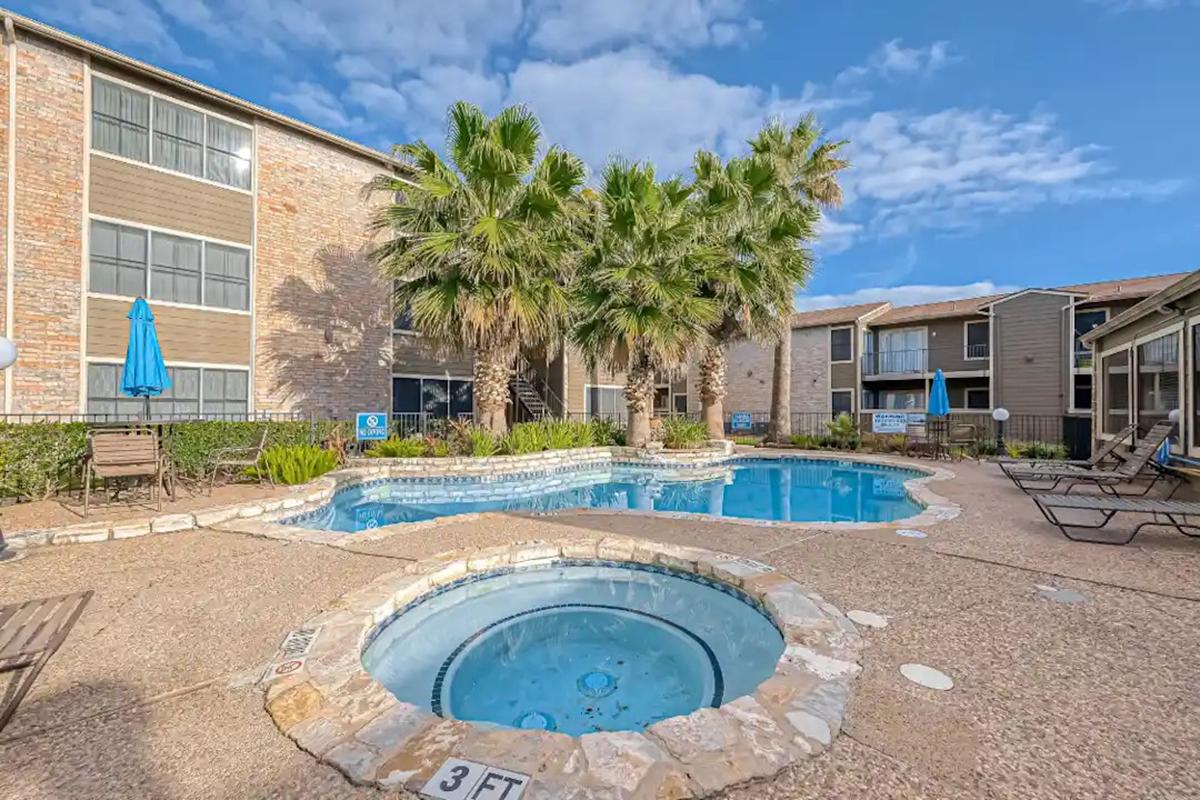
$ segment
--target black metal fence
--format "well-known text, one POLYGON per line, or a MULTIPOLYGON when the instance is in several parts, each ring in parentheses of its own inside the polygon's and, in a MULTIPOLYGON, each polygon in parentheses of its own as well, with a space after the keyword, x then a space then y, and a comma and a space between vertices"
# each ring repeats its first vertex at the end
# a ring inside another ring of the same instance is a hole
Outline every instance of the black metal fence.
POLYGON ((203 421, 262 422, 312 421, 317 417, 300 412, 262 412, 229 414, 217 413, 171 414, 156 413, 152 410, 149 415, 125 413, 29 413, 0 414, 0 423, 28 424, 41 423, 83 423, 96 426, 142 424, 157 425, 186 422, 203 421))

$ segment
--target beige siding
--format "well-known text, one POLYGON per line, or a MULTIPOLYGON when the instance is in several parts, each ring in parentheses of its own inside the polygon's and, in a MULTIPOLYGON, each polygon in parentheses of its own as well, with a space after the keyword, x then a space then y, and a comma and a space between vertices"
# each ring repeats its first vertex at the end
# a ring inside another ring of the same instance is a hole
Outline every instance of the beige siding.
POLYGON ((569 414, 584 414, 586 409, 585 387, 589 385, 624 386, 626 382, 625 373, 600 366, 593 368, 588 367, 584 358, 578 351, 568 348, 566 352, 567 370, 566 402, 569 414))
POLYGON ((929 371, 934 371, 939 368, 946 372, 978 371, 988 369, 988 360, 965 360, 965 325, 966 321, 987 321, 981 314, 969 317, 935 320, 930 321, 927 326, 927 345, 930 349, 929 358, 929 371))
POLYGON ((1031 292, 994 306, 993 367, 994 406, 1003 406, 1014 414, 1062 414, 1067 406, 1065 317, 1061 309, 1069 299, 1062 295, 1031 292))
MULTIPOLYGON (((1154 314, 1122 327, 1110 334, 1101 338, 1094 346, 1099 353, 1131 342, 1135 339, 1179 321, 1174 317, 1169 318, 1158 314, 1154 314)), ((1200 305, 1200 291, 1185 296, 1175 303, 1179 308, 1193 308, 1200 305)), ((1110 320, 1130 305, 1118 307, 1114 304, 1110 313, 1110 320)))
POLYGON ((831 389, 855 389, 858 385, 858 372, 857 363, 839 363, 830 365, 830 385, 831 389))
MULTIPOLYGON (((151 304, 158 336, 165 360, 169 362, 195 362, 248 365, 250 358, 250 339, 251 321, 249 315, 151 304)), ((92 297, 88 301, 87 337, 89 357, 124 358, 128 342, 129 323, 127 316, 132 301, 92 297)))
POLYGON ((440 351, 421 336, 396 334, 394 338, 393 351, 393 374, 432 376, 471 377, 473 370, 473 360, 470 355, 448 354, 440 351))
POLYGON ((253 200, 251 195, 192 179, 132 164, 92 153, 90 172, 90 211, 94 214, 230 241, 250 244, 252 240, 253 200))

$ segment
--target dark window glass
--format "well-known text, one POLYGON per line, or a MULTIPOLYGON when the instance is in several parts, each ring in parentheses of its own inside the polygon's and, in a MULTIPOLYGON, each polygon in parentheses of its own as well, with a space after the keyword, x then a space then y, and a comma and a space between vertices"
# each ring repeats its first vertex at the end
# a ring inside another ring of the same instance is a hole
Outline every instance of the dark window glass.
POLYGON ((1117 434, 1130 422, 1129 383, 1129 351, 1122 351, 1105 357, 1103 361, 1104 390, 1103 395, 1103 431, 1108 434, 1117 434))
POLYGON ((852 413, 853 409, 853 394, 849 391, 836 391, 831 393, 831 400, 832 410, 834 414, 847 413, 852 413))
POLYGON ((971 359, 980 359, 987 358, 989 353, 989 338, 990 324, 986 321, 972 322, 966 324, 966 358, 971 359))
POLYGON ((1079 374, 1074 376, 1073 403, 1073 408, 1077 410, 1087 410, 1091 408, 1092 400, 1092 392, 1093 388, 1092 375, 1088 374, 1079 374))
POLYGON ((838 362, 850 361, 853 357, 852 338, 852 328, 840 328, 830 330, 830 357, 831 361, 838 362))
POLYGON ((450 412, 452 417, 473 413, 473 385, 472 381, 456 380, 450 380, 450 412))
POLYGON ((422 379, 422 410, 428 414, 440 418, 445 418, 449 416, 449 393, 448 380, 422 379))
POLYGON ((687 403, 688 399, 686 394, 676 394, 674 397, 674 409, 676 413, 685 414, 687 413, 688 407, 687 403))
POLYGON ((974 410, 988 409, 990 405, 989 390, 985 389, 970 389, 966 391, 966 408, 974 410))
POLYGON ((1078 368, 1091 368, 1093 359, 1091 348, 1079 340, 1083 335, 1107 321, 1107 310, 1077 311, 1075 312, 1074 333, 1074 348, 1073 365, 1078 368))
POLYGON ((393 378, 393 413, 402 414, 418 413, 422 410, 421 397, 421 380, 417 378, 393 378))

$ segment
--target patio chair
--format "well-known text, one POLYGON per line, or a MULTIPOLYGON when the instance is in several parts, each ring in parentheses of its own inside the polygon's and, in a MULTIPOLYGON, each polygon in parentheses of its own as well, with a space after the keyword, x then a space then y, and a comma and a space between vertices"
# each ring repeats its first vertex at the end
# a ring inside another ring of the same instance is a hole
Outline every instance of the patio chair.
POLYGON ((151 495, 156 501, 158 510, 162 510, 162 494, 164 478, 163 459, 160 452, 157 433, 153 429, 135 428, 121 428, 89 431, 89 451, 85 461, 84 516, 88 516, 93 477, 107 480, 131 478, 152 478, 151 495))
POLYGON ((1125 545, 1131 542, 1143 528, 1154 526, 1169 527, 1190 538, 1200 538, 1200 518, 1200 506, 1199 502, 1184 502, 1160 499, 1115 497, 1110 495, 1035 495, 1034 499, 1045 518, 1071 540, 1102 544, 1125 545), (1150 519, 1139 524, 1123 539, 1098 537, 1087 535, 1072 535, 1071 530, 1101 530, 1118 514, 1150 515, 1150 519), (1061 511, 1097 512, 1101 515, 1100 521, 1091 524, 1063 521, 1061 511))
POLYGON ((1111 459, 1115 465, 1125 461, 1126 457, 1119 449, 1134 432, 1137 426, 1129 425, 1094 451, 1088 459, 1080 460, 1016 459, 1009 459, 996 461, 1002 470, 1008 476, 1010 469, 1015 469, 1027 471, 1031 469, 1065 467, 1087 470, 1101 468, 1105 461, 1111 459))
POLYGON ((1092 486, 1107 494, 1114 495, 1126 494, 1144 496, 1162 479, 1173 479, 1177 485, 1183 481, 1178 472, 1158 464, 1154 460, 1156 453, 1173 429, 1173 422, 1165 421, 1156 424, 1138 443, 1137 447, 1126 456, 1124 461, 1112 469, 1084 469, 1070 466, 1036 465, 1023 469, 1011 469, 1006 472, 1015 485, 1026 493, 1055 491, 1060 485, 1066 484, 1065 494, 1078 485, 1092 486), (1119 492, 1117 487, 1128 487, 1147 480, 1145 487, 1139 492, 1119 492), (1039 485, 1048 482, 1048 486, 1039 485))
POLYGON ((949 432, 947 440, 947 445, 952 454, 956 447, 960 455, 968 449, 974 446, 978 440, 978 429, 974 423, 952 421, 949 425, 949 432))
POLYGON ((947 447, 948 435, 948 423, 944 420, 932 419, 922 424, 913 424, 907 425, 905 434, 906 440, 905 455, 927 456, 935 460, 944 457, 949 458, 949 452, 947 447))
MULTIPOLYGON (((218 449, 211 454, 211 469, 209 485, 209 495, 213 491, 217 477, 221 472, 242 471, 257 466, 266 448, 268 436, 268 428, 264 427, 258 439, 257 444, 247 446, 218 449)), ((265 474, 266 479, 274 486, 273 477, 267 469, 259 473, 259 482, 261 483, 265 474)))
POLYGON ((0 701, 0 731, 6 726, 45 665, 65 640, 92 596, 94 591, 85 592, 31 601, 0 607, 0 673, 24 671, 13 677, 0 701))

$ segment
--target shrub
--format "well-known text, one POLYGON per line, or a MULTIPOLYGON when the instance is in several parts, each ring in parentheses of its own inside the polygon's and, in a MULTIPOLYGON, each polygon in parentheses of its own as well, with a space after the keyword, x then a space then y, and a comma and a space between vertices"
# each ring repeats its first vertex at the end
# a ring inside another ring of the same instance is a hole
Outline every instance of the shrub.
POLYGON ((216 450, 232 448, 250 449, 256 447, 263 430, 267 430, 267 446, 286 446, 320 443, 331 437, 348 435, 349 423, 329 422, 314 423, 305 421, 249 422, 213 420, 172 423, 168 428, 163 446, 181 477, 195 480, 205 477, 216 450))
POLYGON ((451 455, 451 450, 450 443, 445 439, 432 436, 426 436, 424 440, 427 455, 434 457, 447 457, 451 455))
POLYGON ((693 449, 698 447, 708 440, 707 424, 698 420, 691 420, 681 417, 667 417, 662 420, 662 439, 664 446, 669 449, 693 449))
POLYGON ((0 496, 24 498, 38 500, 47 498, 61 488, 68 486, 78 472, 87 448, 86 427, 80 423, 43 423, 15 424, 1 423, 0 428, 0 496))
POLYGON ((876 453, 897 453, 904 452, 906 445, 906 438, 902 435, 872 434, 864 434, 862 438, 862 446, 876 453))
POLYGON ((591 429, 591 440, 594 446, 623 446, 625 442, 625 434, 624 429, 611 419, 592 419, 589 425, 591 429))
POLYGON ((1009 456, 1014 458, 1046 460, 1062 460, 1067 458, 1066 448, 1062 445, 1036 441, 1032 442, 1024 442, 1016 441, 1006 443, 1009 456))
POLYGON ((970 451, 974 457, 994 456, 1000 453, 995 440, 983 440, 975 442, 971 447, 970 451))
POLYGON ((857 450, 861 444, 861 436, 853 419, 850 415, 843 413, 830 422, 826 423, 829 439, 832 446, 841 449, 857 450))
POLYGON ((337 455, 333 451, 314 445, 306 445, 276 446, 268 448, 261 457, 259 466, 251 468, 256 475, 268 474, 275 483, 290 485, 306 483, 319 476, 338 467, 337 455))
POLYGON ((466 435, 467 450, 468 454, 474 457, 488 457, 497 454, 500 450, 500 441, 492 432, 484 428, 472 426, 466 435))
POLYGON ((422 439, 413 437, 403 438, 393 436, 386 440, 378 442, 365 453, 366 457, 377 458, 411 458, 423 456, 427 454, 426 442, 422 439))
POLYGON ((825 437, 806 434, 795 434, 790 437, 790 443, 795 447, 803 449, 821 449, 826 445, 825 437))
POLYGON ((744 435, 736 435, 731 437, 732 442, 737 445, 748 446, 758 446, 762 444, 764 440, 764 436, 744 435))

